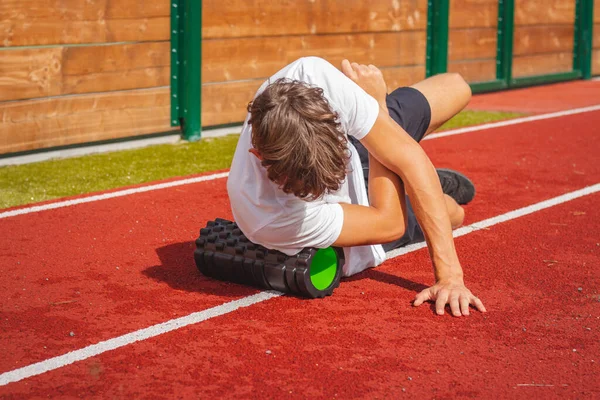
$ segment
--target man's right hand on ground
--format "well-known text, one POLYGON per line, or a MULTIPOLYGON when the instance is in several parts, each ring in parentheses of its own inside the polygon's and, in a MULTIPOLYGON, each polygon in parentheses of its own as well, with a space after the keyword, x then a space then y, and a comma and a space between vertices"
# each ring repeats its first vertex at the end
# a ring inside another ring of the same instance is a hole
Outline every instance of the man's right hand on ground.
POLYGON ((413 304, 416 307, 428 301, 435 302, 436 314, 443 315, 446 304, 449 304, 452 314, 457 317, 470 315, 469 309, 471 305, 481 312, 486 312, 485 307, 480 299, 474 295, 464 284, 462 279, 445 281, 439 281, 434 285, 422 291, 416 295, 413 304))

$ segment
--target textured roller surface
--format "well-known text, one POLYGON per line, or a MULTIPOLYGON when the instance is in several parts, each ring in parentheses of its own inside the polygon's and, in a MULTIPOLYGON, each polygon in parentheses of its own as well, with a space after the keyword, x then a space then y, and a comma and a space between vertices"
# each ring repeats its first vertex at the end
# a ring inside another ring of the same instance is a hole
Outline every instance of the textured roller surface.
POLYGON ((218 218, 208 222, 206 227, 200 230, 200 235, 196 241, 196 248, 194 255, 196 265, 202 274, 216 279, 255 286, 264 289, 271 289, 310 298, 320 298, 331 295, 339 285, 344 258, 342 249, 335 249, 338 261, 335 275, 331 284, 322 290, 316 289, 311 280, 311 266, 317 249, 311 248, 304 249, 296 255, 288 256, 278 251, 271 250, 251 242, 245 237, 235 222, 218 218))

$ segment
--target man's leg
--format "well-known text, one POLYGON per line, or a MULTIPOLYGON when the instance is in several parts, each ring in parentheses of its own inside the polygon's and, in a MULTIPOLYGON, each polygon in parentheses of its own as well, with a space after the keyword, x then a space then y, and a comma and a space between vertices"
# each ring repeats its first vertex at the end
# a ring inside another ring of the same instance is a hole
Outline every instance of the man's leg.
MULTIPOLYGON (((471 95, 470 88, 460 75, 449 73, 434 76, 411 86, 397 89, 386 98, 390 116, 414 139, 418 142, 425 136, 439 127, 445 122, 463 109, 469 102, 471 95)), ((399 240, 383 245, 386 251, 412 243, 424 240, 423 233, 413 212, 410 200, 406 197, 406 231, 404 236, 399 240)), ((464 210, 452 197, 445 195, 445 201, 453 229, 463 224, 465 214, 464 210)))
POLYGON ((401 179, 394 173, 381 164, 376 158, 370 155, 365 147, 357 140, 351 136, 348 137, 350 142, 355 148, 360 158, 363 170, 365 184, 370 202, 375 201, 395 202, 394 208, 399 204, 400 214, 397 219, 401 225, 399 230, 405 232, 408 227, 408 214, 405 190, 401 179))
POLYGON ((444 123, 463 109, 469 102, 471 98, 471 91, 470 87, 460 75, 456 73, 444 73, 426 79, 410 86, 423 94, 429 103, 431 114, 431 119, 428 127, 425 136, 438 128, 444 123))
POLYGON ((444 193, 444 197, 446 205, 452 226, 452 229, 456 229, 462 225, 464 221, 465 213, 464 209, 451 197, 444 193))
MULTIPOLYGON (((409 87, 404 87, 397 89, 388 96, 386 101, 390 115, 409 135, 418 142, 427 134, 436 129, 466 106, 471 96, 470 88, 458 74, 441 74, 427 79, 409 87), (437 85, 446 85, 446 88, 438 88, 437 85)), ((383 245, 385 252, 411 243, 424 240, 424 236, 412 209, 409 199, 404 195, 403 184, 397 194, 404 197, 402 208, 405 225, 405 233, 403 237, 395 241, 383 245)), ((383 166, 376 166, 377 173, 373 175, 369 164, 377 160, 370 158, 368 152, 360 142, 350 137, 350 141, 357 148, 363 167, 365 179, 365 186, 369 187, 369 179, 380 174, 384 170, 389 173, 383 166)), ((449 196, 445 195, 446 204, 453 228, 456 228, 462 224, 464 219, 464 209, 449 196)))

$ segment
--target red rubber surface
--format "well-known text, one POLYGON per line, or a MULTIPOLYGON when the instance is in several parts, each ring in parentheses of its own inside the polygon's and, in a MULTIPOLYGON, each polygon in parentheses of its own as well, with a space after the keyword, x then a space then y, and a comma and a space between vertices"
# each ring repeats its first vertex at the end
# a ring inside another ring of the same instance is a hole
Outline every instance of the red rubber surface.
POLYGON ((525 113, 547 113, 600 104, 600 81, 574 81, 506 91, 475 95, 467 108, 475 110, 492 110, 525 113))
MULTIPOLYGON (((441 398, 468 397, 574 397, 598 396, 599 287, 600 195, 596 194, 456 239, 469 287, 483 299, 490 313, 466 318, 436 317, 428 306, 410 307, 414 292, 433 281, 426 249, 406 255, 344 282, 331 298, 311 302, 290 297, 278 298, 0 388, 0 396, 101 397, 298 397, 397 397, 402 394, 441 398)), ((197 273, 190 253, 199 227, 218 216, 230 219, 224 179, 216 180, 0 220, 0 232, 8 232, 0 243, 0 329, 3 346, 0 371, 5 372, 110 338, 258 292, 250 288, 204 279, 197 273)), ((475 182, 479 193, 467 210, 467 224, 600 182, 599 147, 594 127, 600 125, 600 111, 427 141, 423 144, 436 165, 465 171, 475 182)))

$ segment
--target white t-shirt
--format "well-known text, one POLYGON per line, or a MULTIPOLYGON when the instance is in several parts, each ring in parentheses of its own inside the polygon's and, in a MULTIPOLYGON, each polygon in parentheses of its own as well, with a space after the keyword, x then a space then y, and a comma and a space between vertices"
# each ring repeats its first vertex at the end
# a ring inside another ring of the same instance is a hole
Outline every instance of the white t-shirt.
MULTIPOLYGON (((255 156, 250 153, 252 129, 248 122, 249 114, 242 129, 229 175, 227 186, 234 218, 242 232, 253 242, 292 256, 306 247, 325 248, 331 246, 340 235, 344 217, 340 203, 368 205, 367 196, 360 159, 353 145, 347 143, 351 154, 347 177, 338 192, 330 193, 315 201, 307 201, 283 192, 276 184, 268 179, 266 170, 255 156)), ((256 97, 271 83, 281 78, 298 80, 323 89, 325 97, 334 111, 338 113, 342 131, 360 140, 371 130, 380 111, 377 101, 330 63, 318 57, 304 57, 290 64, 275 74, 259 88, 256 97)), ((344 276, 349 276, 385 261, 385 253, 380 245, 345 248, 346 263, 343 269, 344 276)))

